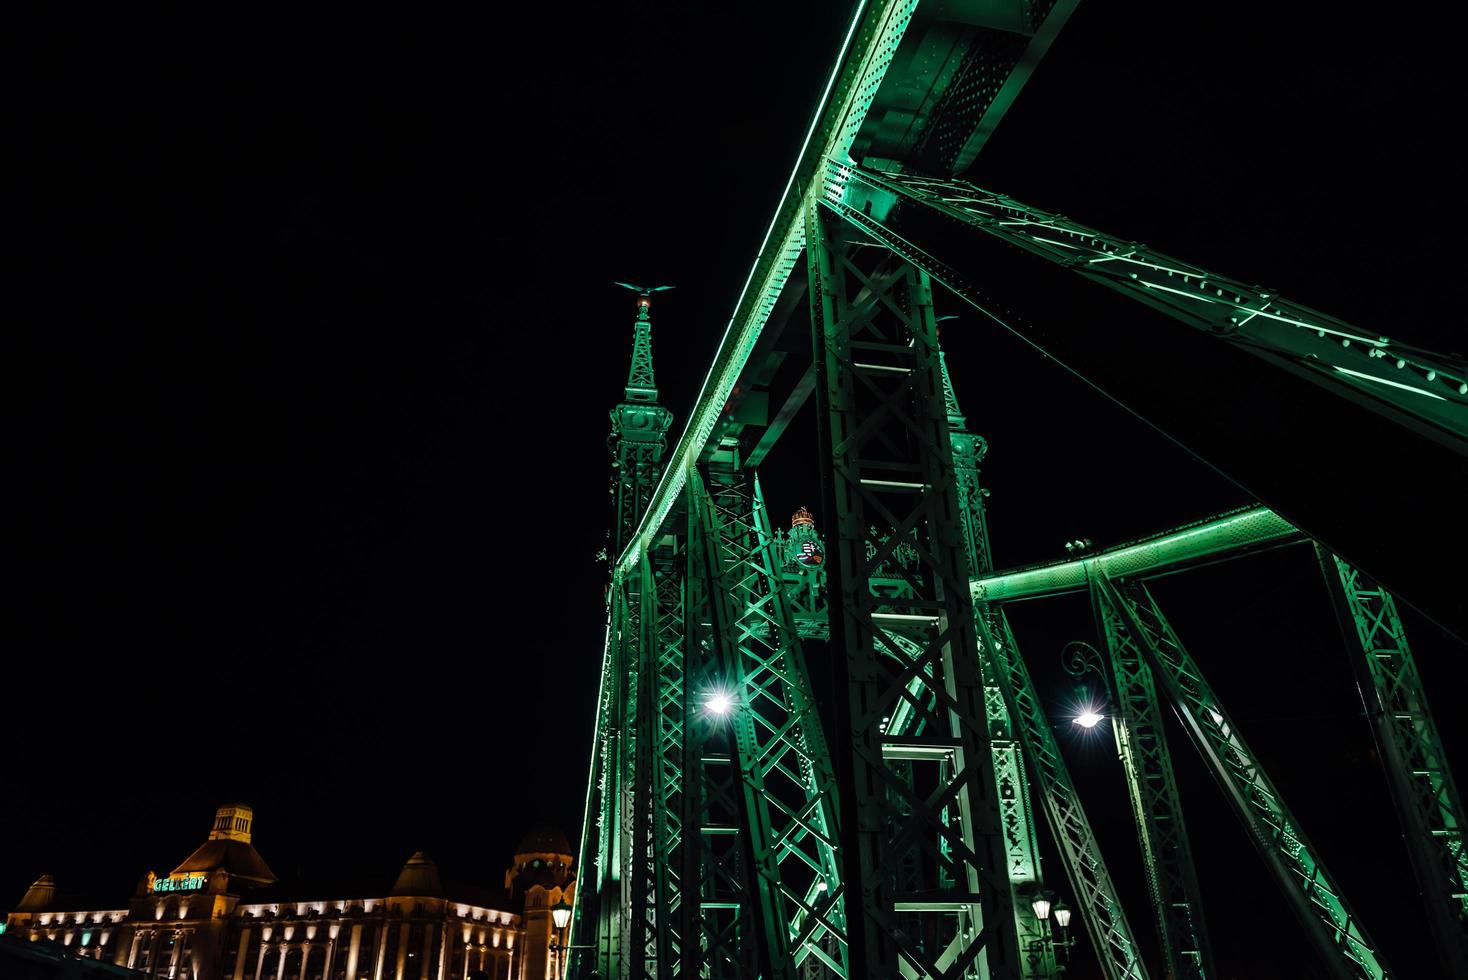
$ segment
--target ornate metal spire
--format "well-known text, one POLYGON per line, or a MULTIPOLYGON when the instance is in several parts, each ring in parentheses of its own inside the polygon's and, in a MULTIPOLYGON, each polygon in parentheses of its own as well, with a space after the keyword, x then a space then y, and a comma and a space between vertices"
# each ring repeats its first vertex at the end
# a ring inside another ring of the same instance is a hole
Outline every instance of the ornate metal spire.
POLYGON ((658 395, 652 359, 650 310, 651 294, 675 288, 670 286, 644 287, 619 282, 614 284, 637 292, 637 318, 634 324, 634 338, 633 351, 625 393, 627 401, 635 403, 656 403, 658 395))
POLYGON ((640 519, 655 486, 662 473, 662 457, 666 447, 666 433, 672 421, 672 414, 659 404, 652 359, 650 310, 651 294, 673 288, 666 286, 648 288, 616 283, 638 293, 633 350, 624 400, 611 411, 612 426, 609 447, 614 455, 612 492, 615 499, 616 515, 611 541, 611 555, 619 554, 640 519))

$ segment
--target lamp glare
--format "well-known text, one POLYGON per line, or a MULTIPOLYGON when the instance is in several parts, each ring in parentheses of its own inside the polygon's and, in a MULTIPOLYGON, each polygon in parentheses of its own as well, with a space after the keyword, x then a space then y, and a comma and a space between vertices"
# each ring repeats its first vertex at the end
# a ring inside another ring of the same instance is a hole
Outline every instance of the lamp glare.
POLYGON ((1098 713, 1093 709, 1087 708, 1078 716, 1072 722, 1088 730, 1095 728, 1105 717, 1098 713))

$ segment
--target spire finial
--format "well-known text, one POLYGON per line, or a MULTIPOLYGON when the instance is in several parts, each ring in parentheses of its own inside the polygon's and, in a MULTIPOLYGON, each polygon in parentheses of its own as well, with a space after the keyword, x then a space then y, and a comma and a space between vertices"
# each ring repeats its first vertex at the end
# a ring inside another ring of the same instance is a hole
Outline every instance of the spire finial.
POLYGON ((650 310, 652 294, 675 288, 670 286, 644 287, 616 281, 615 285, 637 292, 637 318, 634 325, 634 344, 625 396, 629 402, 656 403, 658 395, 652 363, 650 310))

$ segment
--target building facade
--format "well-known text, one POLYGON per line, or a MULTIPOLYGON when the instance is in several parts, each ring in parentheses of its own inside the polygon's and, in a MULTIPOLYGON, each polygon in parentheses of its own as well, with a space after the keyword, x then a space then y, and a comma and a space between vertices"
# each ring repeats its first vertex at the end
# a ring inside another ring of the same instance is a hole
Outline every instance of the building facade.
POLYGON ((206 841, 166 877, 148 873, 124 908, 65 909, 50 874, 37 879, 5 922, 9 935, 62 944, 79 955, 170 980, 464 980, 481 969, 493 980, 544 980, 556 974, 564 931, 555 928, 551 909, 574 898, 575 879, 569 845, 558 830, 533 830, 519 845, 501 889, 445 888, 433 859, 419 851, 407 861, 387 895, 348 898, 337 895, 303 898, 288 894, 252 844, 253 811, 246 805, 220 807, 206 841))

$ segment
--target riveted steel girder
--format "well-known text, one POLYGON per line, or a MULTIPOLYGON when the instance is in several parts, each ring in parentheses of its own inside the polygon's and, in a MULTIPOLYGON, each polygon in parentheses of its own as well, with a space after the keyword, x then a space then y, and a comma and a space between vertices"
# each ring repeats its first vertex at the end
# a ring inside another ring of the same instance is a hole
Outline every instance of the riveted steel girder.
POLYGON ((1317 545, 1316 551, 1344 633, 1366 713, 1371 722, 1442 965, 1447 976, 1468 978, 1468 854, 1464 847, 1465 814, 1439 733, 1430 713, 1425 690, 1391 594, 1366 575, 1317 545))
POLYGON ((652 704, 648 730, 652 737, 651 837, 656 895, 656 976, 679 977, 683 937, 690 934, 683 897, 683 818, 684 728, 686 721, 684 624, 686 559, 677 549, 676 539, 670 539, 656 550, 652 570, 654 576, 655 668, 649 682, 652 704))
POLYGON ((1091 576, 1098 572, 1114 577, 1121 575, 1148 577, 1175 572, 1188 566, 1249 554, 1305 540, 1299 531, 1281 517, 1264 507, 1250 507, 1199 521, 1136 541, 1112 547, 1082 559, 1055 562, 976 576, 971 585, 974 597, 994 604, 1088 590, 1091 576))
POLYGON ((1310 938, 1320 952, 1325 965, 1341 980, 1384 980, 1389 974, 1378 947, 1374 944, 1284 802, 1282 796, 1246 744, 1190 654, 1185 649, 1142 582, 1097 578, 1097 586, 1120 614, 1127 627, 1141 645, 1150 666, 1160 678, 1191 739, 1208 764, 1310 938))
POLYGON ((1426 352, 1292 302, 1270 289, 1249 286, 959 181, 866 170, 832 156, 823 183, 826 203, 862 234, 912 261, 984 314, 1191 452, 1305 532, 1365 569, 1444 628, 1468 636, 1468 592, 1420 561, 1415 542, 1433 537, 1468 498, 1468 367, 1453 357, 1426 352), (1361 498, 1394 521, 1359 521, 1361 498), (1357 465, 1362 443, 1376 446, 1372 468, 1357 465), (1345 497, 1336 491, 1347 482, 1359 491, 1345 497), (1431 471, 1427 482, 1411 476, 1431 471))
POLYGON ((1166 974, 1169 980, 1198 980, 1216 974, 1202 914, 1201 899, 1155 683, 1141 646, 1106 591, 1093 582, 1092 601, 1095 618, 1109 654, 1110 680, 1116 711, 1111 718, 1128 784, 1157 931, 1162 944, 1166 974))
POLYGON ((682 976, 750 980, 769 969, 758 938, 758 900, 752 893, 750 833, 739 775, 737 746, 726 716, 705 709, 710 697, 724 689, 726 671, 721 656, 722 598, 716 595, 717 581, 710 573, 717 563, 717 540, 707 533, 707 504, 702 494, 688 493, 687 568, 685 583, 685 669, 683 681, 682 898, 683 944, 678 962, 682 976))
POLYGON ((1041 801, 1070 883, 1076 891, 1078 909, 1087 928, 1103 972, 1109 980, 1145 980, 1147 972, 1099 846, 1060 751, 1051 726, 1002 608, 977 604, 976 617, 985 652, 1004 695, 1010 716, 1016 720, 1031 773, 1038 779, 1041 801))
POLYGON ((976 969, 997 980, 1021 976, 984 702, 961 522, 928 278, 902 261, 855 255, 829 236, 826 216, 812 206, 806 220, 812 317, 817 374, 818 426, 828 540, 831 636, 837 679, 835 726, 850 739, 838 762, 844 880, 860 884, 846 907, 852 976, 961 977, 976 969), (899 548, 911 548, 911 562, 900 569, 904 588, 890 592, 873 583, 899 548), (883 727, 903 701, 917 720, 919 735, 892 736, 883 727), (890 640, 893 630, 913 641, 910 647, 890 640))
POLYGON ((721 674, 716 693, 727 699, 725 722, 733 733, 749 848, 750 898, 756 902, 757 939, 769 976, 793 979, 799 976, 847 977, 844 895, 837 852, 835 781, 798 634, 786 597, 768 515, 756 480, 751 488, 741 471, 703 477, 691 473, 687 490, 707 548, 704 552, 721 674))

